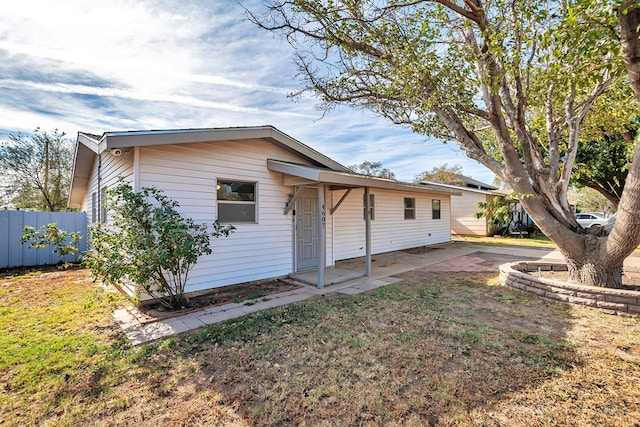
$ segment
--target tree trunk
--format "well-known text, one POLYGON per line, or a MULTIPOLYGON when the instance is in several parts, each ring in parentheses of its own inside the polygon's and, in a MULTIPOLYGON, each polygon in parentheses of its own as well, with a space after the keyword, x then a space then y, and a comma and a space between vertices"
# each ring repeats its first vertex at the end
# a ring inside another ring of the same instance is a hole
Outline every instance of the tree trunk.
POLYGON ((620 288, 622 284, 623 263, 625 258, 637 245, 637 235, 633 232, 623 235, 619 233, 614 237, 606 236, 599 236, 572 231, 567 227, 549 216, 544 209, 540 200, 536 197, 525 198, 520 201, 531 217, 546 235, 556 243, 564 258, 568 268, 570 281, 584 285, 613 288, 620 288))
POLYGON ((596 247, 592 250, 586 251, 579 256, 563 253, 569 272, 569 281, 583 285, 612 288, 622 288, 623 262, 612 262, 603 257, 601 250, 604 245, 604 239, 599 238, 596 247))

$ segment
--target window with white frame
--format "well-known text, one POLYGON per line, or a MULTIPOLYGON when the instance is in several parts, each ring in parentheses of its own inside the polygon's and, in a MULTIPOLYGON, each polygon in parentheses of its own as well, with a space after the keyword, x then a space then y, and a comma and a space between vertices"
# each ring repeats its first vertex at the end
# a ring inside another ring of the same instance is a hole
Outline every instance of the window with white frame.
POLYGON ((404 218, 405 220, 410 219, 416 219, 415 198, 404 198, 404 218))
MULTIPOLYGON (((369 194, 369 206, 370 218, 371 220, 375 220, 375 195, 371 194, 369 194)), ((363 219, 367 220, 366 219, 366 193, 363 197, 363 219)))
POLYGON ((257 193, 257 183, 244 181, 219 179, 216 186, 217 192, 217 204, 218 220, 223 223, 256 223, 257 215, 256 195, 257 193))

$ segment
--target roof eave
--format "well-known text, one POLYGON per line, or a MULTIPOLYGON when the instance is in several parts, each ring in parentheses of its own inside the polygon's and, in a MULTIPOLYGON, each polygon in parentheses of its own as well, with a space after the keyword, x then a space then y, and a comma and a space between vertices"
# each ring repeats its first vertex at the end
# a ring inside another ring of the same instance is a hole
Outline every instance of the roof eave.
POLYGON ((105 144, 104 149, 159 145, 190 143, 228 141, 255 139, 265 140, 288 151, 305 157, 314 163, 337 171, 350 172, 348 168, 297 140, 285 134, 272 126, 261 126, 257 127, 215 128, 193 129, 110 132, 105 133, 103 137, 105 144))
POLYGON ((267 169, 318 183, 331 184, 346 187, 367 187, 409 192, 424 193, 444 195, 462 195, 459 191, 421 186, 398 182, 394 180, 351 173, 346 173, 325 169, 321 169, 314 167, 281 161, 273 159, 267 159, 267 169))
POLYGON ((100 153, 100 141, 97 140, 86 134, 79 132, 77 137, 74 155, 72 176, 67 204, 68 208, 81 208, 84 196, 88 190, 88 182, 95 157, 100 153))

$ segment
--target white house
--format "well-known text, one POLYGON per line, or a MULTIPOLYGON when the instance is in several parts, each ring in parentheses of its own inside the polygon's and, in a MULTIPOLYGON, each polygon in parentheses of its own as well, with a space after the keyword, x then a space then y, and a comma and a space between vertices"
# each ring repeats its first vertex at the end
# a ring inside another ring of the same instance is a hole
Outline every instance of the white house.
MULTIPOLYGON (((452 213, 451 222, 451 232, 453 235, 472 236, 488 236, 493 234, 495 230, 493 230, 486 217, 477 218, 475 214, 481 210, 478 205, 481 202, 486 203, 490 203, 497 197, 502 197, 509 193, 497 189, 499 188, 461 175, 457 175, 460 180, 463 184, 459 185, 443 184, 438 184, 443 187, 457 190, 461 193, 460 197, 453 197, 451 200, 451 209, 452 213)), ((419 185, 433 185, 437 183, 424 180, 415 183, 419 185)))
POLYGON ((307 269, 317 269, 317 286, 325 286, 325 268, 333 266, 337 260, 365 256, 367 276, 371 272, 371 254, 451 241, 451 195, 460 191, 437 185, 414 185, 356 174, 340 164, 270 126, 261 127, 114 132, 97 135, 78 133, 69 205, 87 212, 89 223, 107 220, 108 212, 101 208, 105 190, 113 186, 121 176, 136 189, 154 186, 179 203, 181 212, 199 223, 212 223, 215 219, 235 226, 236 230, 230 237, 213 240, 213 254, 202 257, 191 273, 187 291, 192 292, 251 281, 284 276, 307 269))
POLYGON ((522 236, 529 234, 525 229, 534 224, 518 200, 511 197, 512 190, 502 190, 497 187, 461 175, 457 175, 462 185, 440 184, 424 180, 416 182, 417 185, 438 185, 443 188, 454 189, 460 192, 460 197, 451 197, 451 231, 452 235, 473 236, 490 236, 497 232, 499 228, 506 227, 509 234, 522 236), (490 203, 498 197, 506 198, 505 202, 509 203, 509 211, 510 219, 509 223, 499 225, 491 224, 485 216, 477 218, 475 214, 480 211, 479 202, 490 203))

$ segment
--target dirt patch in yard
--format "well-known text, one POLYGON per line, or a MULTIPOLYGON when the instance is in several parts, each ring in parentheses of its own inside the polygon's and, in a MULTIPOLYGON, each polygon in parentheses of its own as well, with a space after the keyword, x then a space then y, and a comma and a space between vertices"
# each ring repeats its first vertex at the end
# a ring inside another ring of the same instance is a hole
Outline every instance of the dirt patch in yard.
MULTIPOLYGON (((623 285, 622 289, 636 291, 640 291, 640 273, 636 272, 625 272, 622 277, 623 285)), ((568 281, 569 272, 563 271, 541 271, 539 272, 529 272, 528 274, 538 277, 555 280, 564 281, 568 281)))
POLYGON ((138 307, 132 312, 141 324, 145 324, 167 319, 202 310, 211 307, 231 303, 242 303, 250 305, 256 302, 269 299, 270 295, 297 289, 304 286, 296 282, 288 279, 276 279, 251 282, 216 288, 199 294, 188 296, 188 303, 183 307, 173 310, 167 308, 156 302, 149 302, 138 307))
POLYGON ((402 252, 414 255, 420 255, 436 251, 441 248, 427 247, 423 246, 421 247, 416 247, 408 249, 405 249, 400 252, 402 252))
MULTIPOLYGON (((490 271, 430 272, 429 277, 435 282, 449 284, 447 298, 450 302, 445 309, 448 316, 454 317, 462 313, 456 313, 464 306, 462 316, 468 323, 479 324, 507 332, 505 341, 514 344, 526 334, 544 334, 553 339, 562 339, 565 335, 566 320, 561 317, 550 316, 549 306, 564 313, 570 309, 565 309, 560 305, 554 307, 543 302, 540 304, 546 306, 545 310, 541 310, 539 304, 526 304, 526 301, 537 299, 535 295, 516 293, 505 287, 503 292, 495 288, 501 285, 494 270, 490 271), (485 295, 487 288, 486 284, 478 285, 483 282, 490 284, 491 295, 485 295)), ((402 277, 410 283, 419 282, 426 272, 415 270, 403 274, 402 277)))

